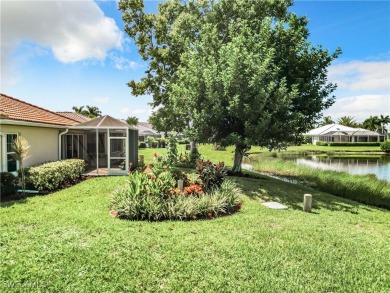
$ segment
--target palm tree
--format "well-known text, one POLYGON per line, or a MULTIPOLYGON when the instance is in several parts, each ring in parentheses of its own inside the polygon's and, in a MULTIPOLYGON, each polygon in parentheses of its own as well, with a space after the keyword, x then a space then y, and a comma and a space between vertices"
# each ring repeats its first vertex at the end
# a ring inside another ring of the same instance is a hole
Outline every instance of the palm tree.
POLYGON ((390 116, 388 115, 386 116, 380 115, 379 119, 380 127, 382 134, 386 133, 388 132, 386 126, 387 128, 387 124, 390 124, 390 116))
POLYGON ((91 106, 87 105, 86 108, 88 109, 84 109, 84 106, 79 107, 75 106, 72 107, 73 111, 74 109, 75 113, 77 113, 81 114, 90 118, 95 118, 101 116, 101 112, 97 107, 93 106, 91 106))
POLYGON ((85 112, 84 107, 84 106, 79 107, 75 106, 72 107, 72 108, 75 112, 76 113, 83 114, 85 112))
POLYGON ((95 118, 101 116, 102 113, 101 112, 97 107, 93 106, 88 106, 87 104, 86 109, 87 107, 86 116, 87 116, 91 118, 95 118))
POLYGON ((30 147, 30 146, 27 140, 20 136, 13 142, 12 148, 14 153, 13 155, 15 159, 19 162, 19 166, 21 171, 21 173, 22 191, 24 196, 25 190, 25 170, 23 164, 24 160, 28 158, 28 151, 30 147))
POLYGON ((355 120, 354 121, 354 117, 350 116, 343 116, 339 118, 337 122, 338 122, 338 124, 350 127, 355 127, 357 124, 355 120))
POLYGON ((319 124, 319 126, 323 126, 331 124, 332 124, 336 123, 332 120, 331 116, 324 116, 322 121, 319 124))
POLYGON ((369 118, 364 121, 362 125, 363 127, 364 128, 369 130, 376 131, 381 127, 380 121, 378 117, 379 116, 370 116, 369 118))

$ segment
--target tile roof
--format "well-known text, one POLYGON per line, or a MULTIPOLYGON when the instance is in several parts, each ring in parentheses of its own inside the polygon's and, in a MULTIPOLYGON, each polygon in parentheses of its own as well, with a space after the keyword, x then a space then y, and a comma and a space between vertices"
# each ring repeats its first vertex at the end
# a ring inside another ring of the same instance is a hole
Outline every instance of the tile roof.
POLYGON ((92 119, 79 113, 71 112, 67 111, 69 112, 56 112, 56 113, 66 117, 70 119, 74 120, 80 123, 86 122, 91 120, 92 119))
POLYGON ((38 123, 58 125, 68 126, 77 124, 79 122, 75 120, 37 106, 31 104, 0 93, 0 119, 6 119, 10 120, 31 122, 38 123))

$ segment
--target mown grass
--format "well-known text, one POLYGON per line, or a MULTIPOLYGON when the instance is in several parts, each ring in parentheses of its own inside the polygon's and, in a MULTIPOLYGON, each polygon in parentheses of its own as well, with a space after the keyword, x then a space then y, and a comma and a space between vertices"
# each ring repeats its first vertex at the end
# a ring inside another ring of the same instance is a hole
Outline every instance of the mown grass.
POLYGON ((244 191, 242 196, 243 206, 239 213, 217 219, 187 222, 172 221, 160 222, 144 222, 120 220, 109 216, 110 195, 116 187, 126 181, 127 177, 106 177, 90 179, 70 188, 45 196, 32 197, 25 200, 2 204, 0 218, 0 292, 22 291, 43 292, 203 292, 207 291, 226 292, 236 291, 249 292, 388 292, 390 288, 390 277, 388 273, 390 262, 390 212, 359 204, 355 202, 303 187, 262 176, 260 179, 242 178, 233 178, 244 191), (314 200, 313 213, 303 213, 302 208, 303 193, 312 193, 314 200), (285 204, 290 208, 284 211, 268 209, 259 204, 264 200, 274 200, 285 204))

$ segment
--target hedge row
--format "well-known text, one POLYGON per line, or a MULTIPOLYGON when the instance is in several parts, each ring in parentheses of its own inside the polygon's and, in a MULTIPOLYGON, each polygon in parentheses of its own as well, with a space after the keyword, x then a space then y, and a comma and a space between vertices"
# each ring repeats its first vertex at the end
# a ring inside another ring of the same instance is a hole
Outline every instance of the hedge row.
POLYGON ((378 142, 326 142, 318 141, 317 140, 316 145, 321 146, 380 146, 380 143, 378 142))
POLYGON ((54 190, 65 184, 74 182, 78 180, 81 176, 84 171, 85 163, 83 160, 75 159, 71 159, 67 160, 59 161, 47 163, 37 166, 31 167, 26 170, 26 184, 38 190, 54 190))

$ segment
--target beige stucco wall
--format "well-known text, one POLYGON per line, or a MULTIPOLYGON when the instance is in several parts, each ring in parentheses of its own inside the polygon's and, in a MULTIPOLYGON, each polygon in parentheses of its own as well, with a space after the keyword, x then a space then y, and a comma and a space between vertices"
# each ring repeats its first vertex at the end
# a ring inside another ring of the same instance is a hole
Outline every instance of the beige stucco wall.
MULTIPOLYGON (((29 150, 29 158, 25 162, 26 167, 48 161, 58 160, 58 142, 59 134, 60 130, 51 128, 26 126, 8 125, 0 125, 0 131, 6 134, 17 133, 25 138, 31 146, 29 150)), ((5 150, 3 149, 0 151, 5 152, 5 150)))

